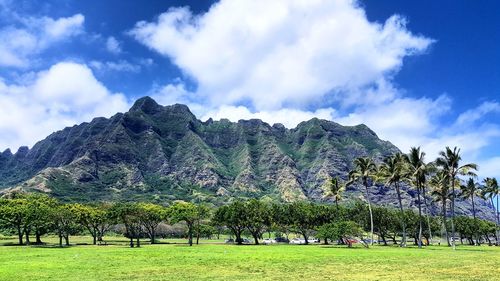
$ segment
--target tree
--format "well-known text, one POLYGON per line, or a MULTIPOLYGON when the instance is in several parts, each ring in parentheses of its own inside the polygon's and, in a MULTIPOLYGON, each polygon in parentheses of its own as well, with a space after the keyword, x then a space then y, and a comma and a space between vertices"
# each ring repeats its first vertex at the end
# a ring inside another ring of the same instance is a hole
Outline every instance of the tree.
POLYGON ((243 241, 241 237, 242 233, 246 227, 245 223, 246 217, 246 207, 244 203, 240 201, 235 201, 230 204, 218 208, 215 213, 213 219, 217 225, 224 225, 230 229, 235 236, 235 240, 238 245, 241 245, 243 241))
POLYGON ((77 222, 77 209, 73 205, 69 204, 61 204, 54 208, 54 212, 55 226, 57 233, 59 237, 59 244, 61 248, 63 245, 63 238, 64 238, 66 246, 70 245, 69 239, 70 235, 75 235, 78 231, 80 226, 77 222))
POLYGON ((265 228, 266 227, 271 225, 271 215, 269 206, 265 203, 257 199, 253 199, 245 203, 246 211, 246 218, 244 223, 246 228, 251 234, 254 239, 256 245, 259 245, 259 240, 265 228))
POLYGON ((349 182, 345 185, 349 185, 357 181, 361 181, 365 188, 367 204, 368 204, 370 217, 371 241, 371 245, 373 245, 373 241, 374 237, 373 234, 374 230, 373 221, 373 216, 370 198, 369 193, 369 181, 371 181, 375 175, 377 171, 376 166, 372 159, 365 157, 361 157, 363 158, 358 158, 354 160, 354 168, 349 174, 349 182))
POLYGON ((151 244, 155 244, 155 240, 156 234, 159 224, 167 218, 167 210, 163 207, 155 204, 149 203, 139 203, 138 206, 139 216, 139 220, 146 232, 150 239, 151 244))
POLYGON ((497 229, 495 233, 496 237, 497 237, 496 241, 497 245, 500 245, 500 236, 498 233, 498 229, 500 226, 500 213, 498 209, 500 207, 499 202, 500 193, 500 189, 497 181, 496 178, 486 178, 484 179, 485 187, 483 191, 483 197, 489 199, 490 199, 491 203, 496 214, 497 225, 497 229), (497 206, 495 211, 494 199, 496 196, 496 200, 497 206))
POLYGON ((476 176, 471 170, 477 170, 477 165, 473 163, 463 164, 465 165, 460 165, 461 160, 460 150, 456 147, 452 150, 448 147, 446 147, 445 151, 442 151, 438 154, 440 155, 436 160, 436 165, 442 168, 448 175, 449 184, 451 188, 451 217, 452 239, 452 246, 455 250, 455 229, 454 225, 455 209, 455 187, 456 183, 457 175, 476 176))
MULTIPOLYGON (((474 196, 479 194, 479 191, 478 186, 472 177, 467 180, 467 181, 465 185, 460 185, 461 191, 461 196, 466 199, 471 199, 472 205, 472 209, 473 219, 475 223, 476 221, 476 216, 475 205, 474 196)), ((480 246, 479 245, 480 241, 478 236, 476 234, 476 245, 480 246)))
POLYGON ((308 239, 311 233, 316 227, 320 225, 318 222, 320 218, 320 207, 312 203, 302 201, 298 201, 290 204, 288 209, 288 213, 290 217, 291 226, 294 231, 302 235, 305 241, 306 245, 310 243, 308 239))
POLYGON ((347 244, 349 248, 352 247, 352 238, 355 237, 360 236, 362 232, 359 225, 352 221, 342 221, 340 222, 330 223, 320 226, 318 230, 317 236, 322 239, 328 240, 328 239, 333 241, 339 238, 347 244))
POLYGON ((191 247, 193 244, 193 235, 195 224, 208 215, 208 210, 205 208, 200 208, 196 205, 192 203, 182 201, 178 201, 173 204, 169 209, 170 214, 172 223, 182 222, 183 220, 188 228, 188 242, 191 247))
POLYGON ((338 203, 342 198, 342 194, 345 190, 345 186, 339 182, 341 182, 341 181, 339 177, 333 177, 328 180, 327 185, 327 191, 325 196, 328 197, 333 198, 336 206, 338 210, 338 203))
POLYGON ((137 204, 133 203, 117 203, 111 207, 110 212, 110 217, 114 219, 116 222, 123 223, 125 230, 124 236, 130 239, 130 247, 133 248, 134 246, 134 239, 136 239, 136 246, 140 248, 140 238, 142 231, 142 227, 139 215, 140 211, 137 204))
POLYGON ((25 230, 26 238, 26 242, 29 243, 29 235, 32 230, 35 235, 36 239, 35 244, 44 244, 41 240, 41 236, 49 232, 53 227, 54 220, 53 217, 54 212, 54 208, 57 208, 57 203, 56 199, 50 197, 45 194, 30 193, 32 194, 25 194, 24 196, 28 202, 27 209, 27 221, 28 225, 25 230))
POLYGON ((24 244, 23 235, 25 232, 25 228, 28 224, 27 225, 28 215, 28 203, 26 199, 20 196, 15 195, 13 199, 4 200, 0 206, 0 219, 5 225, 9 227, 14 228, 17 233, 18 237, 18 241, 19 245, 24 244))
POLYGON ((426 177, 429 171, 427 166, 424 160, 425 156, 425 152, 420 151, 420 147, 416 148, 412 147, 409 152, 406 156, 406 160, 408 165, 409 173, 409 178, 410 182, 414 187, 417 192, 417 204, 419 217, 418 246, 420 249, 422 246, 422 217, 421 198, 423 191, 423 187, 426 181, 426 177))
POLYGON ((78 204, 74 204, 73 208, 76 214, 78 222, 87 229, 93 238, 93 244, 96 245, 98 241, 102 241, 102 238, 109 229, 111 225, 111 223, 108 210, 110 206, 106 205, 95 206, 89 205, 78 204))
POLYGON ((406 164, 404 156, 400 152, 394 155, 385 159, 381 166, 379 170, 381 174, 381 178, 385 181, 385 185, 389 186, 393 185, 395 187, 399 205, 402 230, 402 240, 400 246, 402 247, 406 247, 406 229, 404 217, 404 210, 402 202, 401 192, 400 187, 400 183, 406 176, 406 164))
POLYGON ((442 206, 442 221, 448 246, 451 246, 449 236, 448 238, 447 219, 446 221, 447 215, 447 203, 451 198, 451 194, 449 190, 449 184, 448 174, 442 170, 439 171, 431 178, 430 183, 432 190, 431 194, 434 196, 436 202, 441 202, 442 206))

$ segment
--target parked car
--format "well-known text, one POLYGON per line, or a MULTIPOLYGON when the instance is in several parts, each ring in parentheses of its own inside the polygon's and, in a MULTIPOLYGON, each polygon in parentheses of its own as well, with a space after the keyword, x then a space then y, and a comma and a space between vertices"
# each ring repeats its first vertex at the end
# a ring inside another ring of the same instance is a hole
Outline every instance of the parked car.
POLYGON ((263 239, 263 244, 274 244, 278 242, 274 239, 270 238, 267 238, 263 239))
POLYGON ((278 243, 288 243, 290 242, 287 238, 283 237, 279 237, 275 238, 275 241, 278 243))
POLYGON ((311 243, 319 243, 320 242, 318 238, 311 237, 307 240, 311 243))
POLYGON ((235 242, 234 239, 230 238, 231 239, 227 239, 226 238, 225 243, 234 243, 235 242))
POLYGON ((300 238, 294 238, 288 243, 293 244, 305 244, 305 240, 300 238))

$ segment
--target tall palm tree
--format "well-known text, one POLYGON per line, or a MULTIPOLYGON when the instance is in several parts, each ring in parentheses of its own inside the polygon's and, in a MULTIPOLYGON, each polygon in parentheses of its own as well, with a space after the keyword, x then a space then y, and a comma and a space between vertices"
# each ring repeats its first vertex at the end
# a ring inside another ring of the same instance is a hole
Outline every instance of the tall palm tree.
MULTIPOLYGON (((476 218, 475 205, 474 196, 479 194, 480 188, 479 190, 478 186, 472 177, 471 177, 467 180, 466 184, 460 186, 461 192, 461 196, 466 199, 471 199, 472 205, 472 211, 474 223, 478 222, 477 221, 476 218)), ((479 245, 479 238, 476 234, 476 245, 479 245)))
POLYGON ((497 245, 500 245, 500 241, 498 241, 500 236, 498 233, 498 230, 500 223, 499 206, 500 189, 497 181, 496 178, 485 178, 484 181, 485 187, 483 191, 483 196, 486 198, 490 199, 496 214, 497 226, 497 245), (495 211, 494 199, 496 197, 497 208, 495 211))
POLYGON ((349 174, 349 180, 346 185, 349 185, 356 181, 361 181, 365 188, 366 196, 367 203, 369 208, 370 221, 371 233, 371 245, 373 245, 373 241, 374 235, 373 237, 374 230, 373 219, 373 215, 371 206, 371 202, 369 194, 369 187, 370 181, 373 181, 373 177, 375 176, 377 171, 377 167, 371 158, 365 157, 361 157, 354 160, 354 168, 349 174))
POLYGON ((337 209, 339 208, 338 203, 342 198, 342 194, 345 190, 345 186, 339 182, 342 181, 337 177, 333 177, 328 181, 327 186, 327 192, 325 196, 333 198, 335 202, 337 209))
POLYGON ((425 152, 421 152, 420 147, 412 147, 409 152, 406 156, 406 160, 408 165, 409 173, 409 178, 411 183, 415 188, 417 192, 419 219, 418 247, 421 248, 422 246, 422 217, 421 198, 422 188, 425 183, 428 172, 428 167, 425 162, 425 152))
POLYGON ((380 167, 380 172, 382 180, 384 180, 386 185, 390 187, 392 185, 395 187, 400 209, 401 215, 402 233, 403 237, 400 246, 402 247, 406 247, 406 223, 400 188, 400 182, 405 178, 406 174, 406 164, 404 156, 400 153, 397 153, 394 155, 386 158, 380 167))
POLYGON ((451 246, 450 241, 448 236, 448 232, 446 220, 447 216, 447 203, 451 198, 451 194, 449 190, 449 182, 448 175, 445 171, 440 170, 431 178, 429 183, 432 188, 431 194, 435 197, 435 202, 442 202, 442 218, 443 226, 445 230, 445 234, 448 246, 451 246))
POLYGON ((448 174, 448 178, 451 189, 451 209, 452 245, 455 250, 455 229, 454 225, 455 209, 455 188, 457 176, 458 175, 477 176, 471 170, 477 170, 477 165, 473 163, 463 164, 465 165, 460 165, 461 160, 460 150, 456 147, 452 150, 448 147, 446 147, 445 151, 442 151, 438 154, 440 155, 436 160, 436 165, 441 167, 448 174))

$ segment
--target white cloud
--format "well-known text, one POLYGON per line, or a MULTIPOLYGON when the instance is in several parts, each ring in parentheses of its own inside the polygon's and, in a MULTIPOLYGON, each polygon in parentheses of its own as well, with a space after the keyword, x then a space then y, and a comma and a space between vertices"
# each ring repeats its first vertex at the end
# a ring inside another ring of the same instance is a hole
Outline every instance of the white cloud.
POLYGON ((111 36, 107 39, 106 43, 106 47, 108 51, 114 54, 120 54, 122 51, 121 45, 115 37, 111 36))
POLYGON ((148 47, 168 57, 184 71, 198 82, 198 93, 213 105, 238 103, 249 101, 256 110, 275 110, 285 106, 301 107, 319 101, 332 92, 350 93, 370 86, 401 68, 403 57, 422 52, 433 42, 429 39, 411 34, 405 27, 406 21, 398 16, 391 17, 383 24, 369 22, 363 10, 353 1, 329 1, 325 0, 307 1, 234 1, 222 0, 203 15, 192 15, 188 8, 173 8, 159 16, 156 22, 138 22, 130 34, 148 47))
POLYGON ((64 18, 54 19, 47 17, 42 17, 38 18, 32 17, 21 17, 17 16, 18 23, 13 25, 5 26, 0 29, 0 66, 15 67, 24 67, 28 66, 31 57, 51 47, 57 42, 59 42, 82 33, 83 31, 84 15, 77 14, 70 17, 64 18))
POLYGON ((211 7, 206 14, 193 15, 188 8, 172 8, 151 22, 139 21, 129 34, 151 49, 167 57, 197 83, 197 91, 190 92, 180 83, 165 86, 153 95, 163 104, 181 102, 196 107, 195 113, 203 118, 227 118, 231 120, 259 118, 271 123, 279 122, 293 128, 298 122, 315 117, 333 120, 345 125, 367 124, 383 139, 389 140, 406 152, 412 146, 422 146, 431 161, 446 145, 461 147, 465 158, 485 162, 479 156, 484 149, 498 143, 500 129, 497 124, 488 124, 483 117, 500 110, 497 102, 487 102, 458 116, 454 122, 442 122, 454 118, 453 101, 447 94, 436 97, 409 97, 392 83, 393 77, 401 68, 405 57, 425 52, 434 41, 421 35, 415 35, 406 28, 406 19, 397 15, 391 16, 383 23, 369 22, 364 11, 356 1, 301 0, 255 1, 238 1, 222 0, 211 7))
POLYGON ((113 61, 103 61, 105 62, 99 61, 94 60, 89 62, 89 66, 95 70, 104 72, 108 71, 125 72, 139 73, 141 70, 141 65, 131 63, 125 60, 113 61))
POLYGON ((2 109, 0 113, 0 150, 11 148, 15 150, 22 145, 32 146, 35 142, 46 137, 48 133, 79 123, 90 120, 97 116, 104 116, 108 117, 116 113, 127 110, 129 105, 123 94, 111 92, 95 78, 91 70, 85 65, 68 62, 61 62, 44 71, 39 72, 31 82, 21 85, 10 85, 0 80, 0 104, 2 109))

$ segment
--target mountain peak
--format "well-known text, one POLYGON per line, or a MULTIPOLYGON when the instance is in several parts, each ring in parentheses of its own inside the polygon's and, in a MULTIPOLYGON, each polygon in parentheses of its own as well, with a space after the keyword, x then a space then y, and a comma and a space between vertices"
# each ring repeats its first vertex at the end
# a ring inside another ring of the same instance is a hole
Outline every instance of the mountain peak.
POLYGON ((163 106, 159 105, 155 100, 148 96, 146 96, 137 100, 131 108, 130 111, 141 111, 147 114, 151 115, 155 114, 159 112, 163 109, 163 106))

